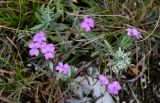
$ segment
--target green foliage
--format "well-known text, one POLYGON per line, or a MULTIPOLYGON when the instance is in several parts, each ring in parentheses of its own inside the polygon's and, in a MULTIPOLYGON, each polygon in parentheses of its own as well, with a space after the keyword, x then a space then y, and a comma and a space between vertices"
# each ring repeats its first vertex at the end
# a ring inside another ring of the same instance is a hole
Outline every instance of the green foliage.
POLYGON ((103 42, 99 40, 95 40, 95 41, 91 43, 92 45, 95 49, 95 50, 91 55, 91 57, 94 57, 100 55, 104 55, 108 53, 109 53, 109 51, 105 46, 103 42))
POLYGON ((28 2, 28 0, 12 0, 8 1, 1 1, 0 8, 0 21, 1 25, 9 26, 15 28, 19 28, 23 29, 29 27, 31 27, 36 23, 35 18, 33 14, 38 6, 39 6, 39 4, 34 2, 28 2))
MULTIPOLYGON (((142 34, 143 39, 150 34, 158 20, 159 14, 159 8, 160 4, 159 0, 144 0, 134 1, 136 0, 102 0, 0 0, 0 26, 3 25, 0 29, 0 83, 1 97, 10 98, 18 103, 21 99, 28 98, 35 100, 36 101, 25 101, 28 102, 33 102, 37 103, 42 102, 49 102, 58 98, 56 93, 67 93, 61 95, 65 96, 68 94, 67 85, 74 77, 85 72, 87 67, 82 66, 86 64, 80 63, 85 61, 88 63, 93 64, 99 67, 97 71, 102 73, 102 72, 107 74, 107 62, 115 74, 121 75, 121 73, 127 71, 129 66, 131 65, 131 60, 133 55, 131 51, 136 52, 138 57, 141 57, 141 51, 152 57, 152 53, 147 51, 152 51, 157 50, 154 55, 155 56, 159 49, 159 40, 156 39, 160 38, 159 33, 159 27, 150 35, 156 38, 147 38, 145 41, 138 41, 133 37, 129 37, 127 34, 126 28, 131 27, 136 27, 142 34), (28 43, 31 40, 30 35, 37 31, 44 31, 46 32, 48 41, 54 43, 56 47, 55 59, 51 61, 55 66, 58 61, 66 62, 80 68, 80 72, 73 72, 75 73, 71 78, 67 78, 62 84, 56 77, 57 72, 49 70, 45 64, 42 57, 36 58, 31 58, 28 54, 28 43), (84 29, 81 29, 79 25, 82 20, 84 15, 87 15, 95 20, 95 27, 91 31, 86 33, 84 29), (40 71, 33 72, 31 68, 26 67, 26 63, 30 63, 42 67, 40 71), (138 53, 134 49, 132 48, 137 46, 141 49, 138 53), (153 45, 148 46, 148 44, 154 42, 153 45), (17 73, 13 76, 12 72, 17 73), (6 73, 2 73, 5 69, 6 73), (109 59, 111 55, 113 58, 109 59), (53 91, 50 91, 52 87, 53 91)), ((148 74, 151 72, 148 69, 148 74)), ((116 79, 113 74, 113 79, 116 79)))
POLYGON ((120 47, 125 50, 129 50, 133 48, 133 44, 132 46, 134 40, 133 37, 131 37, 125 34, 126 35, 122 35, 121 38, 120 36, 116 43, 115 48, 117 51, 119 48, 120 47))
POLYGON ((67 27, 65 24, 61 23, 56 23, 57 20, 59 20, 57 19, 61 17, 62 13, 62 11, 58 11, 56 12, 54 7, 52 7, 52 8, 48 5, 43 4, 41 7, 40 12, 41 13, 35 12, 36 19, 37 18, 40 23, 40 24, 37 25, 30 29, 33 30, 42 30, 57 31, 62 31, 68 28, 67 27))

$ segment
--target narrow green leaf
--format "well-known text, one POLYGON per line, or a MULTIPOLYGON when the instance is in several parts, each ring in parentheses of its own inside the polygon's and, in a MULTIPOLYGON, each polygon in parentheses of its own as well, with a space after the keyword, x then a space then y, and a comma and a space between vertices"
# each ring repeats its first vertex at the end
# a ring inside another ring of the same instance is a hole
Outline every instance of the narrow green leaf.
POLYGON ((111 52, 113 51, 112 47, 107 40, 104 40, 105 45, 107 49, 111 52))
POLYGON ((31 28, 31 30, 40 30, 40 29, 44 28, 45 25, 43 24, 39 24, 31 28))
POLYGON ((48 35, 46 36, 50 39, 51 39, 52 42, 61 42, 58 36, 48 35))
POLYGON ((51 23, 50 28, 51 31, 63 31, 69 27, 62 23, 51 23))
POLYGON ((39 22, 40 20, 41 24, 43 20, 42 21, 41 15, 36 12, 35 11, 35 15, 39 22))

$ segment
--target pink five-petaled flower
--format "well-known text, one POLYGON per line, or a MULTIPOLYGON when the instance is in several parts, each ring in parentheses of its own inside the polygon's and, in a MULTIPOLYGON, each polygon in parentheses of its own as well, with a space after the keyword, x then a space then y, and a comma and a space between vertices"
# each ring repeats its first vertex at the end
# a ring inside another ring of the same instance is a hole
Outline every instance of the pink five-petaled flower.
POLYGON ((41 52, 45 54, 46 53, 51 53, 49 52, 54 53, 55 47, 53 44, 50 44, 42 43, 41 48, 41 52))
POLYGON ((108 85, 109 81, 104 75, 99 75, 99 79, 100 83, 104 85, 108 85))
POLYGON ((117 95, 119 91, 121 88, 120 83, 117 81, 113 81, 113 82, 108 84, 108 92, 112 94, 117 95))
POLYGON ((61 73, 68 74, 70 69, 70 67, 67 63, 63 64, 62 62, 58 62, 58 65, 56 66, 56 70, 60 72, 58 73, 61 73))
POLYGON ((45 55, 45 59, 48 60, 54 58, 54 54, 52 53, 46 53, 45 55))
POLYGON ((37 32, 35 36, 34 34, 33 41, 34 42, 41 42, 39 43, 44 42, 46 41, 46 37, 44 32, 40 31, 41 32, 37 32))
POLYGON ((52 44, 47 44, 44 42, 43 44, 42 42, 41 48, 40 46, 41 51, 44 55, 46 60, 54 58, 54 54, 55 46, 52 44))
POLYGON ((137 39, 141 39, 142 37, 141 33, 135 28, 129 28, 127 29, 128 33, 129 36, 133 36, 137 38, 137 39))
POLYGON ((90 28, 94 28, 94 20, 92 18, 88 18, 87 16, 82 17, 84 18, 84 21, 80 23, 80 27, 85 29, 86 32, 88 32, 92 29, 90 28))

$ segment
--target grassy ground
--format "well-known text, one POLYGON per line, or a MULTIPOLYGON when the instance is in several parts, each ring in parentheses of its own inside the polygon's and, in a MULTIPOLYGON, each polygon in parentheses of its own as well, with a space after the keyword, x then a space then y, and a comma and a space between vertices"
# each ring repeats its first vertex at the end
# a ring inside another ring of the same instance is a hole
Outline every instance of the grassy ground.
MULTIPOLYGON (((112 75, 108 71, 107 63, 111 60, 109 54, 117 51, 120 46, 125 52, 131 51, 131 61, 134 66, 128 69, 128 71, 123 73, 118 77, 114 74, 112 74, 114 79, 118 79, 121 83, 123 87, 119 95, 114 97, 120 99, 119 102, 126 101, 126 103, 158 103, 160 99, 159 97, 159 92, 160 59, 160 29, 159 25, 160 17, 160 0, 5 0, 1 0, 0 3, 0 101, 10 103, 58 103, 63 98, 69 98, 67 81, 65 81, 55 78, 55 72, 49 70, 47 65, 49 61, 45 61, 42 56, 36 57, 30 57, 28 53, 29 50, 28 45, 36 31, 44 30, 46 34, 48 41, 55 44, 57 48, 55 58, 51 62, 55 64, 59 61, 66 62, 78 68, 82 68, 81 75, 85 74, 87 66, 82 65, 82 61, 86 65, 90 65, 94 64, 100 72, 108 75, 112 75), (79 28, 79 24, 85 14, 91 17, 95 20, 95 27, 92 31, 87 33, 79 28), (128 38, 126 29, 129 27, 136 27, 142 34, 143 38, 139 40, 128 38), (35 66, 37 66, 41 69, 35 72, 35 66)), ((71 80, 75 77, 67 79, 71 80)))

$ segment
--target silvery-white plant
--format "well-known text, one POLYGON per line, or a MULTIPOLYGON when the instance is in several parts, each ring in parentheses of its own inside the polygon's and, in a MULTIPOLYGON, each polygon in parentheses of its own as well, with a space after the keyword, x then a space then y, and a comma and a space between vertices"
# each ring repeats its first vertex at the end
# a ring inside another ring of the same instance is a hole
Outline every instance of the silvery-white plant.
POLYGON ((117 52, 113 53, 113 60, 112 60, 108 63, 108 67, 109 66, 112 68, 113 72, 118 73, 123 73, 121 72, 126 71, 131 64, 131 58, 128 56, 130 56, 130 52, 123 52, 125 51, 120 49, 122 48, 119 48, 119 50, 117 52))

